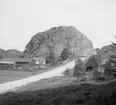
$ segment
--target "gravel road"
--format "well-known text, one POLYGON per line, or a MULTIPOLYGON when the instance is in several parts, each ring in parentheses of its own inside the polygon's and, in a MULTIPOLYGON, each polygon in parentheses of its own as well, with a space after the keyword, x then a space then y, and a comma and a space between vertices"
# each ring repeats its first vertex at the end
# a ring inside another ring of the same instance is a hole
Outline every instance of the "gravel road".
POLYGON ((8 92, 15 90, 15 89, 28 84, 34 82, 36 82, 40 80, 45 78, 49 78, 62 75, 62 71, 63 73, 68 67, 69 69, 74 67, 75 63, 75 61, 76 60, 72 61, 68 63, 57 68, 53 69, 50 71, 45 72, 41 74, 38 74, 33 76, 18 80, 15 80, 13 81, 0 84, 0 94, 8 92))

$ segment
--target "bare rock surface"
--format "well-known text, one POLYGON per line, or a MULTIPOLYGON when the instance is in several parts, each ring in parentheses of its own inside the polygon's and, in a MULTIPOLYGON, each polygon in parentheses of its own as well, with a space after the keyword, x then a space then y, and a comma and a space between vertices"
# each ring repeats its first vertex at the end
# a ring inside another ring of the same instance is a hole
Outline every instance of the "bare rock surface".
POLYGON ((91 55, 93 51, 93 45, 92 43, 87 36, 86 36, 75 28, 76 27, 70 26, 58 26, 60 27, 55 27, 43 32, 40 32, 33 36, 29 43, 26 45, 24 53, 25 54, 29 56, 38 56, 46 54, 48 54, 49 56, 50 52, 54 52, 53 53, 55 56, 56 57, 60 56, 62 52, 65 48, 68 49, 69 52, 74 55, 79 56, 77 55, 87 56, 91 56, 91 55))

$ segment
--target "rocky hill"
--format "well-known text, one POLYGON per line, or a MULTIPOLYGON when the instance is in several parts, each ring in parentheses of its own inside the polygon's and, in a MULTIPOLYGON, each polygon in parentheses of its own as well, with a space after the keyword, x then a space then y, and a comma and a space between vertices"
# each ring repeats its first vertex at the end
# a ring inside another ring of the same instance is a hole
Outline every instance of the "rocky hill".
POLYGON ((10 49, 6 51, 2 49, 0 49, 0 56, 1 60, 3 58, 16 58, 20 57, 18 58, 23 57, 23 53, 15 49, 10 49))
POLYGON ((93 45, 92 43, 87 36, 86 36, 75 28, 76 27, 70 26, 58 26, 60 27, 55 27, 43 32, 40 32, 33 36, 29 43, 26 45, 24 53, 25 55, 32 56, 48 55, 52 52, 53 53, 55 57, 59 57, 64 49, 68 49, 69 53, 77 56, 79 55, 84 56, 90 56, 92 54, 93 50, 93 45))
POLYGON ((23 56, 23 53, 15 49, 10 49, 6 51, 4 57, 11 58, 15 58, 23 56))

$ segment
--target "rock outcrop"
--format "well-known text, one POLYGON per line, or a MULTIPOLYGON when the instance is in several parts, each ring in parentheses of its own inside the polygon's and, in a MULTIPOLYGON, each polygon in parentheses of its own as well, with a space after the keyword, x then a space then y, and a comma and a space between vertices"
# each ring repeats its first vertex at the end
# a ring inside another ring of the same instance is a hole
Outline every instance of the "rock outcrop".
POLYGON ((34 56, 47 55, 45 54, 49 55, 52 52, 55 56, 56 57, 60 56, 62 52, 64 49, 68 49, 69 52, 74 55, 79 56, 91 56, 93 51, 93 46, 92 42, 88 39, 88 37, 83 34, 74 27, 72 26, 58 26, 60 27, 55 27, 43 32, 38 33, 32 37, 32 38, 28 44, 26 45, 25 49, 24 54, 30 56, 34 56))

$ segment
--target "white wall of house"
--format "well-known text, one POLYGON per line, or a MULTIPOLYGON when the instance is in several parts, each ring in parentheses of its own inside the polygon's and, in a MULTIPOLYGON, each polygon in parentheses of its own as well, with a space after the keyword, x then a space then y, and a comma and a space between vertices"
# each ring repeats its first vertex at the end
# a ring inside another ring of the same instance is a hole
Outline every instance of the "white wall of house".
POLYGON ((83 62, 90 57, 82 57, 80 58, 82 62, 83 62))
POLYGON ((35 64, 40 64, 40 61, 36 61, 35 64))

